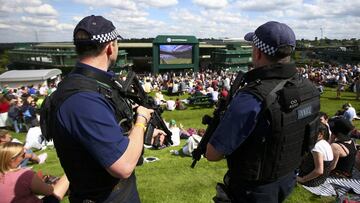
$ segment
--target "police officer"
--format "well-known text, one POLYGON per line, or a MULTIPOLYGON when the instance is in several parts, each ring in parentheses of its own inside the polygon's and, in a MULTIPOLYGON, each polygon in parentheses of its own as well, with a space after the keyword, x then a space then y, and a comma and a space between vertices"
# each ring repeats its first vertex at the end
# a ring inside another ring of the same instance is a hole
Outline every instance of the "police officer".
POLYGON ((282 23, 271 21, 259 26, 255 31, 245 35, 244 39, 253 43, 252 57, 254 69, 244 75, 245 86, 238 90, 232 99, 217 128, 213 134, 207 146, 206 158, 210 161, 218 161, 225 157, 228 165, 228 171, 224 178, 225 190, 232 202, 282 202, 291 191, 295 184, 295 170, 300 162, 302 154, 306 148, 306 143, 311 140, 310 136, 317 125, 319 106, 319 94, 315 87, 307 79, 303 79, 298 76, 295 65, 290 62, 290 56, 295 48, 296 41, 294 32, 290 27, 282 23))
POLYGON ((119 36, 112 22, 100 16, 91 15, 82 19, 76 26, 73 34, 75 47, 79 58, 75 68, 59 85, 52 98, 55 108, 55 117, 53 134, 55 146, 62 166, 70 182, 69 202, 140 202, 136 186, 134 171, 142 152, 144 132, 153 110, 139 106, 136 111, 135 120, 130 120, 133 124, 128 130, 118 125, 121 120, 132 117, 132 107, 117 95, 112 82, 114 75, 109 69, 116 61, 118 53, 118 47, 117 40, 119 36))

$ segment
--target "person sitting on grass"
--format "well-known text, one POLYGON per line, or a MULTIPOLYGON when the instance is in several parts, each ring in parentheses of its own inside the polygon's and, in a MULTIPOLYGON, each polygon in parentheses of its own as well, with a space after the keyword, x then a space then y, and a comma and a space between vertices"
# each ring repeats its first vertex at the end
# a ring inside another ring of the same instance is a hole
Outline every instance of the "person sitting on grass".
POLYGON ((349 103, 345 103, 342 108, 344 109, 343 115, 342 115, 343 117, 351 122, 355 119, 359 119, 359 117, 357 116, 355 108, 349 103))
POLYGON ((173 143, 172 146, 176 146, 180 145, 180 128, 177 127, 176 122, 174 119, 171 119, 169 123, 169 130, 170 130, 172 134, 171 139, 173 143))
POLYGON ((176 109, 179 110, 186 110, 187 108, 185 104, 178 98, 177 97, 175 102, 176 106, 176 109))
MULTIPOLYGON (((24 148, 26 149, 24 157, 20 164, 21 167, 27 167, 28 162, 30 161, 34 163, 40 164, 44 163, 47 158, 47 153, 43 153, 39 155, 37 155, 29 148, 24 148)), ((9 131, 2 129, 0 129, 0 144, 12 142, 14 143, 18 143, 22 144, 21 141, 20 141, 15 138, 13 139, 9 131)))
POLYGON ((330 142, 330 135, 332 134, 330 128, 328 121, 329 121, 329 117, 327 113, 323 112, 319 112, 320 122, 325 125, 327 126, 329 136, 327 141, 330 142))
POLYGON ((167 100, 166 103, 166 109, 170 111, 171 111, 175 110, 176 106, 176 105, 175 101, 170 99, 171 100, 167 100))
POLYGON ((36 125, 36 126, 29 128, 29 129, 26 135, 25 146, 25 148, 29 149, 34 148, 38 150, 42 150, 46 149, 48 144, 50 145, 52 141, 48 142, 46 141, 44 135, 43 137, 41 129, 39 125, 36 125))
POLYGON ((314 147, 308 155, 304 159, 300 167, 300 171, 296 181, 300 183, 307 186, 312 187, 318 186, 324 183, 330 172, 330 166, 333 159, 333 154, 332 149, 330 145, 327 141, 329 138, 329 132, 328 128, 324 123, 320 123, 318 131, 318 135, 316 143, 314 147))
POLYGON ((24 158, 26 153, 25 153, 23 145, 19 143, 8 142, 9 143, 0 144, 0 180, 1 202, 26 202, 39 203, 37 202, 51 203, 60 202, 63 198, 67 191, 69 187, 69 182, 66 176, 64 174, 54 185, 47 184, 30 169, 26 169, 18 167, 24 158), (35 195, 45 195, 45 198, 40 199, 35 195))
POLYGON ((164 143, 165 139, 165 135, 160 133, 157 133, 156 130, 158 129, 155 129, 155 130, 152 137, 151 141, 151 145, 145 147, 148 147, 146 148, 158 149, 162 149, 166 147, 167 147, 164 143))
POLYGON ((159 91, 155 93, 155 97, 154 100, 155 104, 161 106, 159 105, 166 104, 166 100, 165 100, 163 95, 161 91, 159 91))
POLYGON ((333 151, 334 157, 333 161, 331 164, 331 176, 345 178, 352 178, 352 171, 355 164, 356 148, 354 141, 351 138, 351 131, 355 128, 350 121, 346 119, 337 117, 338 118, 331 119, 329 122, 332 134, 331 145, 333 151))
POLYGON ((197 148, 202 138, 205 133, 205 129, 199 129, 198 132, 198 134, 193 134, 190 136, 188 138, 185 145, 179 150, 170 150, 170 153, 174 155, 177 155, 182 154, 186 156, 192 156, 192 152, 197 148))
MULTIPOLYGON (((168 145, 164 144, 165 138, 166 135, 164 131, 160 130, 155 128, 151 139, 151 143, 150 145, 144 144, 144 147, 149 148, 155 149, 159 150, 168 147, 168 145)), ((166 121, 164 120, 163 120, 166 124, 167 125, 166 121)))

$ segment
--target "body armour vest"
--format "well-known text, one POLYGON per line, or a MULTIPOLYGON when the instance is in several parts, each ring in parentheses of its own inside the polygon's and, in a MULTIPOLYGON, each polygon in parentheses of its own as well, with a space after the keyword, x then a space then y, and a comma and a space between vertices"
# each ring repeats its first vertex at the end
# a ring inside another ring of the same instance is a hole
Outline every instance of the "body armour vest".
POLYGON ((71 74, 59 84, 58 89, 51 95, 51 101, 53 106, 52 115, 53 121, 49 121, 49 123, 53 122, 54 127, 51 133, 60 162, 71 183, 70 188, 71 193, 69 199, 73 202, 81 202, 85 199, 96 201, 101 201, 107 198, 113 189, 118 184, 119 179, 112 176, 94 159, 80 143, 71 136, 69 136, 67 131, 61 125, 57 118, 56 113, 64 101, 72 95, 79 92, 86 91, 98 92, 98 93, 103 95, 112 106, 114 110, 114 115, 124 131, 128 131, 131 127, 132 115, 133 113, 131 107, 116 91, 108 85, 94 79, 77 74, 71 74))
POLYGON ((245 92, 255 95, 262 103, 262 109, 259 114, 258 119, 270 124, 270 129, 263 134, 264 130, 258 125, 244 142, 240 146, 237 150, 227 157, 228 168, 229 168, 228 174, 231 180, 240 180, 262 182, 271 182, 295 170, 300 164, 303 153, 309 150, 315 141, 317 127, 319 122, 318 113, 320 109, 319 91, 316 88, 309 80, 299 77, 295 66, 291 64, 287 65, 279 64, 275 65, 257 68, 245 74, 245 82, 248 84, 238 92, 245 92))

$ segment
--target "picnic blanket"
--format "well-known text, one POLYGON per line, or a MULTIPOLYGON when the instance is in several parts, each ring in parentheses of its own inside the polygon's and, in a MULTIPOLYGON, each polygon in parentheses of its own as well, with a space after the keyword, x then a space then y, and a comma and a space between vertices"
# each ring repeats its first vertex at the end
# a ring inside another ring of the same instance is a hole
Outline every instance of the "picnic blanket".
POLYGON ((339 196, 344 195, 349 191, 351 191, 357 194, 360 194, 360 172, 355 169, 354 168, 353 174, 353 178, 349 179, 350 178, 342 178, 328 177, 326 181, 321 185, 316 187, 308 187, 303 185, 304 188, 314 194, 322 196, 339 196))

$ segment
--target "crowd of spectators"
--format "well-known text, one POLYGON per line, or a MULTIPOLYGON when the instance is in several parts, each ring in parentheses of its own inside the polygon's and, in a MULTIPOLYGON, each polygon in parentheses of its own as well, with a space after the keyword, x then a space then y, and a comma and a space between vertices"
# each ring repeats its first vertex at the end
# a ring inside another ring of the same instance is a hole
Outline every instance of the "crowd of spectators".
MULTIPOLYGON (((232 83, 236 77, 237 73, 221 70, 213 70, 207 69, 199 72, 183 71, 185 72, 168 72, 154 75, 149 73, 143 74, 140 77, 140 81, 144 88, 145 92, 149 93, 153 91, 158 92, 165 91, 170 96, 178 96, 187 93, 194 97, 209 96, 209 103, 216 103, 219 97, 227 97, 232 83)), ((307 78, 317 85, 320 92, 323 92, 324 86, 331 87, 335 87, 337 90, 337 98, 341 98, 341 92, 347 90, 356 92, 356 99, 360 100, 360 65, 351 65, 333 66, 325 63, 323 66, 315 67, 308 65, 302 67, 298 66, 298 71, 302 77, 307 78)), ((165 101, 162 96, 156 101, 160 104, 165 101)), ((169 106, 170 110, 175 109, 172 101, 169 106)), ((183 102, 190 103, 192 102, 191 98, 183 102)))
POLYGON ((341 92, 347 90, 351 91, 356 92, 356 99, 359 100, 360 98, 360 65, 351 65, 347 64, 342 66, 333 66, 327 64, 319 67, 307 66, 299 68, 299 71, 302 76, 309 79, 315 83, 318 87, 322 93, 324 86, 332 87, 336 87, 337 91, 337 98, 341 98, 341 92))
POLYGON ((39 120, 38 111, 44 98, 52 92, 56 90, 56 86, 52 84, 50 88, 43 84, 36 88, 32 85, 27 86, 23 86, 19 88, 9 88, 5 86, 2 90, 0 96, 0 127, 12 126, 16 133, 22 132, 26 132, 32 127, 39 126, 39 120))
MULTIPOLYGON (((221 70, 217 71, 208 69, 200 72, 193 72, 189 71, 179 72, 169 72, 153 75, 149 73, 140 76, 140 82, 142 83, 144 90, 149 93, 150 91, 159 92, 165 91, 169 96, 178 96, 183 95, 187 93, 194 97, 200 97, 204 96, 208 97, 208 102, 214 104, 217 102, 219 97, 226 97, 230 88, 231 83, 235 78, 237 74, 236 72, 229 72, 221 70)), ((186 108, 179 100, 175 101, 171 101, 166 104, 169 110, 177 109, 182 110, 186 108)), ((163 96, 156 92, 155 99, 158 104, 165 104, 166 102, 163 98, 163 96)), ((182 102, 191 104, 192 102, 191 98, 186 100, 182 100, 182 102)))

